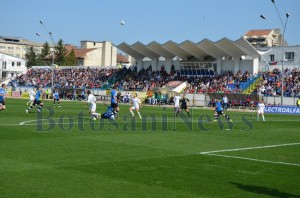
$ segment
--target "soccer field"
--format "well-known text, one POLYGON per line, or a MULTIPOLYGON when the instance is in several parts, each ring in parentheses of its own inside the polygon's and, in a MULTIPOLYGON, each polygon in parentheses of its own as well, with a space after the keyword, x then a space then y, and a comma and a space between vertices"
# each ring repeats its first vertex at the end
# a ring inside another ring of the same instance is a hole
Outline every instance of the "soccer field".
MULTIPOLYGON (((83 102, 61 102, 62 107, 53 109, 51 100, 45 102, 45 107, 42 114, 36 113, 36 108, 26 115, 26 100, 18 99, 6 99, 7 110, 0 112, 0 197, 145 197, 300 197, 300 117, 288 115, 274 115, 266 114, 266 122, 256 121, 256 113, 227 111, 234 123, 227 123, 223 118, 218 122, 212 122, 213 116, 213 111, 200 108, 191 109, 192 113, 192 119, 187 118, 184 112, 175 118, 173 108, 150 106, 142 107, 141 112, 143 119, 131 119, 128 109, 129 105, 121 105, 118 119, 114 122, 109 122, 105 120, 90 121, 88 114, 83 102)), ((106 108, 105 104, 98 103, 97 112, 102 113, 106 108)))

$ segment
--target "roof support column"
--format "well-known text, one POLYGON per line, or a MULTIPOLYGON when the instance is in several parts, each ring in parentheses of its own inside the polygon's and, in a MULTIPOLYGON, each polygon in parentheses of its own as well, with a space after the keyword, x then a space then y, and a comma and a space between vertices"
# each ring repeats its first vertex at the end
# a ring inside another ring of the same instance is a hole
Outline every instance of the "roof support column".
POLYGON ((160 69, 158 67, 158 63, 159 59, 157 58, 152 58, 151 64, 152 68, 152 71, 157 71, 160 69))
POLYGON ((240 70, 240 57, 234 57, 234 69, 233 73, 235 74, 236 73, 240 70))
POLYGON ((135 62, 137 62, 137 71, 138 73, 141 69, 142 71, 143 65, 143 59, 139 59, 135 62))
POLYGON ((254 74, 258 74, 259 63, 259 59, 258 58, 254 58, 253 61, 253 68, 252 72, 253 76, 254 74))
POLYGON ((221 74, 222 69, 223 71, 222 61, 222 57, 217 58, 217 62, 216 60, 217 64, 217 73, 218 75, 221 74))
POLYGON ((173 62, 171 58, 165 58, 165 69, 168 74, 171 72, 171 68, 173 64, 173 62))

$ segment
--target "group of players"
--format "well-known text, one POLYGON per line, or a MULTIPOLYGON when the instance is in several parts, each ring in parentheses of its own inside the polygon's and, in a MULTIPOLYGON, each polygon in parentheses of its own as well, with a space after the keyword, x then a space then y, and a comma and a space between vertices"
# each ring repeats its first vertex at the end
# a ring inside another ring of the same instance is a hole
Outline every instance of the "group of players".
MULTIPOLYGON (((120 109, 119 107, 120 95, 116 92, 116 87, 115 85, 111 91, 111 105, 107 107, 107 109, 104 113, 100 114, 96 112, 96 97, 92 94, 90 90, 87 91, 88 97, 87 101, 87 105, 89 105, 89 112, 91 120, 96 120, 97 118, 106 119, 115 119, 120 109)), ((26 109, 26 114, 36 106, 38 112, 41 112, 44 105, 41 99, 42 99, 43 91, 41 87, 39 87, 36 89, 34 88, 29 95, 29 100, 26 105, 30 106, 26 109)), ((185 110, 189 118, 190 114, 188 106, 189 99, 183 95, 181 99, 179 92, 174 98, 174 108, 176 117, 183 110, 185 110)), ((140 119, 142 119, 139 109, 141 108, 141 100, 137 97, 137 93, 134 93, 129 110, 129 111, 134 119, 135 115, 133 112, 135 110, 140 119)), ((221 101, 218 98, 216 102, 216 107, 214 110, 214 121, 218 121, 219 116, 224 116, 227 120, 231 122, 230 116, 224 113, 221 101)), ((6 90, 6 85, 2 84, 0 91, 0 111, 4 110, 6 109, 5 100, 6 90)), ((262 98, 257 106, 257 120, 258 122, 261 115, 263 121, 265 121, 264 112, 265 106, 262 98)), ((57 106, 60 107, 60 100, 58 90, 56 89, 53 94, 54 108, 57 106)))
MULTIPOLYGON (((185 97, 185 95, 181 98, 179 93, 175 96, 174 97, 174 107, 176 117, 182 110, 185 110, 187 113, 188 117, 190 117, 189 109, 187 105, 187 102, 189 102, 189 99, 185 97)), ((220 116, 224 116, 228 121, 232 122, 229 115, 225 114, 224 111, 223 106, 220 99, 216 99, 216 106, 214 110, 214 121, 217 121, 219 117, 220 116)), ((263 121, 265 122, 264 112, 265 106, 263 99, 261 99, 257 106, 257 121, 259 121, 259 118, 261 114, 261 116, 263 121)))
MULTIPOLYGON (((87 104, 88 102, 89 107, 90 119, 95 120, 98 118, 103 119, 115 119, 120 109, 119 107, 120 97, 116 90, 116 86, 115 85, 111 91, 111 105, 107 107, 107 111, 101 114, 97 113, 96 110, 97 106, 96 105, 96 97, 92 94, 90 90, 87 91, 88 97, 87 104)), ((137 113, 140 119, 142 119, 142 117, 139 111, 139 110, 141 106, 141 102, 139 98, 138 99, 137 94, 136 92, 131 100, 131 102, 132 106, 129 109, 130 113, 134 119, 135 115, 133 112, 134 109, 137 113)))
MULTIPOLYGON (((36 88, 38 89, 34 88, 29 94, 29 101, 27 102, 27 106, 29 106, 25 111, 27 113, 35 107, 36 107, 38 112, 40 113, 41 112, 44 105, 44 103, 42 101, 43 91, 41 87, 36 88)), ((58 107, 62 107, 60 105, 59 94, 57 89, 56 89, 53 94, 54 106, 55 109, 56 105, 56 103, 58 107)))

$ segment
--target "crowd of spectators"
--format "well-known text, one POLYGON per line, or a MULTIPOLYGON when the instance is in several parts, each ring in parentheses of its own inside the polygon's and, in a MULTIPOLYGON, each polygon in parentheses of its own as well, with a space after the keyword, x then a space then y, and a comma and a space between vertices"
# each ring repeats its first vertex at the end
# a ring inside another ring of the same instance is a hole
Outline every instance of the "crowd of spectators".
MULTIPOLYGON (((84 68, 54 69, 54 87, 62 89, 93 89, 91 88, 105 89, 110 87, 114 84, 118 85, 118 90, 123 91, 147 91, 152 90, 157 87, 161 87, 170 81, 184 81, 188 83, 184 93, 222 93, 226 94, 231 93, 240 93, 243 91, 240 85, 256 77, 247 71, 243 73, 239 70, 236 74, 230 71, 222 71, 220 74, 212 76, 192 76, 182 75, 172 67, 171 72, 167 73, 163 65, 159 71, 153 71, 151 65, 146 69, 142 69, 138 72, 136 67, 126 68, 126 67, 114 69, 84 68)), ((12 83, 21 86, 36 86, 51 87, 52 69, 38 68, 36 69, 29 69, 27 73, 16 78, 12 83)), ((273 96, 274 95, 280 95, 281 91, 281 78, 282 74, 279 69, 272 70, 274 71, 262 73, 262 80, 257 88, 255 92, 259 95, 273 96)), ((300 69, 286 69, 283 74, 284 76, 284 95, 290 97, 296 97, 300 96, 300 69)))
POLYGON ((300 97, 300 70, 299 68, 289 69, 285 69, 283 73, 277 68, 276 68, 272 71, 263 73, 262 76, 262 80, 259 84, 256 91, 258 95, 271 96, 277 96, 281 95, 281 78, 283 74, 283 95, 287 97, 300 97))
MULTIPOLYGON (((82 68, 78 69, 74 68, 75 69, 54 69, 54 76, 53 81, 54 87, 58 88, 69 89, 83 89, 87 88, 89 89, 96 88, 100 88, 109 86, 109 79, 114 72, 114 69, 109 69, 87 68, 82 68)), ((40 68, 36 69, 29 69, 25 75, 22 75, 16 78, 15 83, 20 86, 36 86, 38 85, 44 87, 51 87, 52 83, 52 70, 47 68, 40 68)))
POLYGON ((239 70, 235 75, 233 72, 229 71, 222 71, 220 75, 213 76, 199 77, 194 77, 188 80, 188 85, 185 91, 185 92, 190 93, 241 93, 241 91, 240 84, 249 80, 253 78, 252 74, 248 72, 243 73, 239 70))

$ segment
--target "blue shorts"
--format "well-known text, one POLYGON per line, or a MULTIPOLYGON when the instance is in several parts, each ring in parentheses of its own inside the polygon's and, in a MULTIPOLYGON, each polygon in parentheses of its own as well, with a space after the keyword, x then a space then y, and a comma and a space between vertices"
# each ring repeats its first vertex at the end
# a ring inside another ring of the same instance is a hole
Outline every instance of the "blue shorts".
POLYGON ((218 115, 223 115, 224 114, 222 110, 220 111, 216 111, 218 115))
POLYGON ((118 103, 111 103, 111 107, 114 108, 118 107, 119 106, 118 103))

